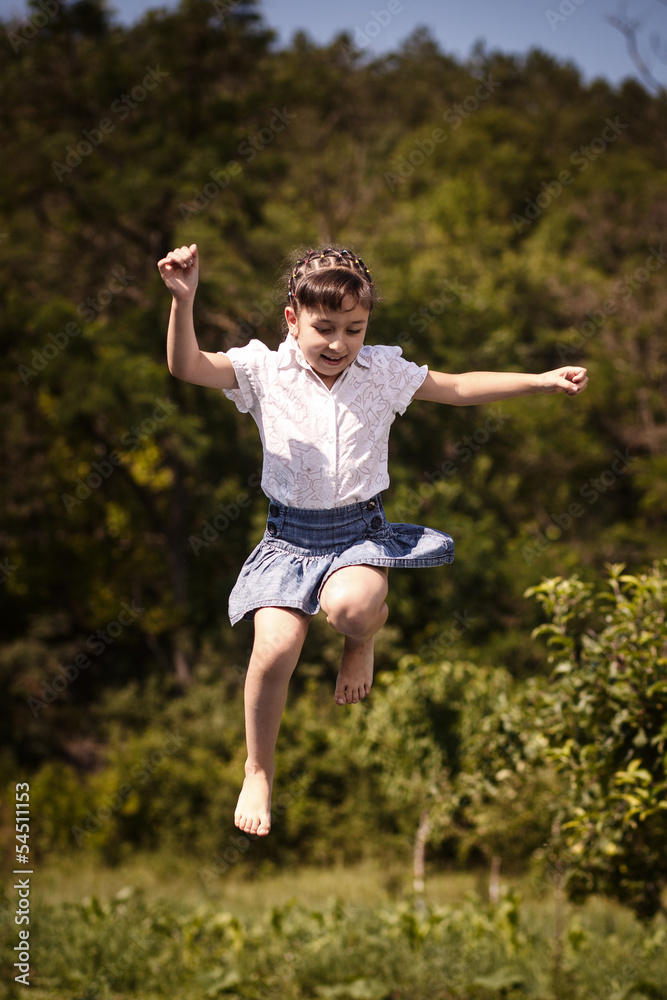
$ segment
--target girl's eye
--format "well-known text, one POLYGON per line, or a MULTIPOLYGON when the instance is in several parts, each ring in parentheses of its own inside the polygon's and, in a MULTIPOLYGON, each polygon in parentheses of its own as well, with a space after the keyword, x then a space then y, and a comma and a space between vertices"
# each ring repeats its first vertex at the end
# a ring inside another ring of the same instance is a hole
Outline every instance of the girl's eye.
MULTIPOLYGON (((315 326, 314 329, 319 333, 326 336, 334 333, 335 331, 331 328, 327 327, 315 326)), ((345 332, 352 335, 360 334, 363 328, 358 329, 349 329, 345 332)))

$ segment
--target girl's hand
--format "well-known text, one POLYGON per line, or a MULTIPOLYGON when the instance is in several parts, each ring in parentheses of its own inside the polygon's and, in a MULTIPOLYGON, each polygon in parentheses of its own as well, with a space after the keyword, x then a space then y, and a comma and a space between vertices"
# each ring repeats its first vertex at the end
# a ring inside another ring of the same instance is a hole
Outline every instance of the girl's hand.
POLYGON ((182 301, 194 297, 198 282, 198 253, 196 243, 188 246, 183 246, 179 249, 172 250, 167 256, 159 261, 157 265, 161 276, 175 300, 182 301))
POLYGON ((576 395, 584 391, 588 383, 587 369, 580 367, 567 366, 545 373, 540 376, 541 383, 539 393, 554 393, 565 392, 569 395, 576 395))

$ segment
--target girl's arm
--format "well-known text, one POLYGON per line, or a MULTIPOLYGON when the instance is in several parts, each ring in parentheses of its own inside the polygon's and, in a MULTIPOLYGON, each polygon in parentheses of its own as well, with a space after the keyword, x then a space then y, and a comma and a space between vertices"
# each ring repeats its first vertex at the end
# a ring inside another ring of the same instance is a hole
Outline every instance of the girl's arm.
POLYGON ((563 392, 573 396, 583 392, 588 382, 587 369, 580 367, 567 366, 548 372, 534 375, 522 373, 500 372, 472 372, 455 375, 431 370, 412 398, 461 406, 493 402, 526 395, 563 392))
POLYGON ((164 281, 173 296, 167 336, 167 354, 169 370, 176 377, 195 384, 221 389, 236 389, 238 385, 232 363, 225 354, 204 352, 199 349, 193 324, 193 303, 198 280, 198 254, 196 244, 171 251, 157 266, 164 281))

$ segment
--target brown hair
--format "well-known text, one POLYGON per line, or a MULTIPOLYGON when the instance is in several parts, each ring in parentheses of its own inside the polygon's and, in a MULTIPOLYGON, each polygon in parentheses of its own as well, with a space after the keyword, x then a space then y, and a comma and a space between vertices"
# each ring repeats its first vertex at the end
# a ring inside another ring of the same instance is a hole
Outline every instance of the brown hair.
POLYGON ((369 270, 359 256, 349 249, 327 247, 319 250, 310 250, 292 263, 287 279, 287 290, 288 304, 293 307, 297 315, 302 307, 313 309, 319 306, 333 310, 340 310, 345 297, 351 296, 354 304, 363 306, 371 312, 374 304, 377 300, 369 270))

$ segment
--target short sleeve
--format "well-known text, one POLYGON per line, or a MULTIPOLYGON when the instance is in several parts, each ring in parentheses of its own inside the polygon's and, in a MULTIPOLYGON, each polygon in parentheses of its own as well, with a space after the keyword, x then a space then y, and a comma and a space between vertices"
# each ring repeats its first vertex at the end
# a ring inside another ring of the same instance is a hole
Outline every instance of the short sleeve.
POLYGON ((366 356, 371 363, 373 370, 373 379, 382 380, 391 399, 394 412, 400 415, 404 413, 417 390, 422 384, 428 373, 428 365, 421 366, 402 358, 402 348, 398 346, 377 345, 363 348, 364 352, 368 351, 366 356))
POLYGON ((239 388, 230 390, 226 389, 222 390, 227 397, 234 402, 240 413, 252 412, 263 395, 263 386, 270 362, 270 358, 273 352, 262 342, 253 338, 248 344, 241 348, 232 348, 225 353, 233 365, 239 388))

